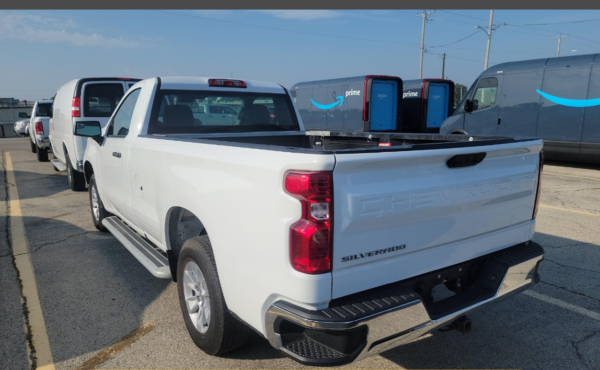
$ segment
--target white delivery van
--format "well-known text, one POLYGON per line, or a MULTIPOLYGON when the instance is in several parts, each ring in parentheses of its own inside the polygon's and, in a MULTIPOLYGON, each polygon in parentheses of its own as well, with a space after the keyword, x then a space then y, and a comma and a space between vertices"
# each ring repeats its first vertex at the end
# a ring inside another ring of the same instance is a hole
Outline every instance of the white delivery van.
POLYGON ((53 156, 52 163, 57 171, 67 171, 70 188, 75 191, 84 190, 86 185, 83 173, 82 162, 86 144, 86 140, 74 135, 75 125, 79 122, 97 122, 104 127, 126 91, 140 79, 120 78, 84 78, 71 81, 60 87, 55 96, 52 119, 50 123, 50 143, 53 156))

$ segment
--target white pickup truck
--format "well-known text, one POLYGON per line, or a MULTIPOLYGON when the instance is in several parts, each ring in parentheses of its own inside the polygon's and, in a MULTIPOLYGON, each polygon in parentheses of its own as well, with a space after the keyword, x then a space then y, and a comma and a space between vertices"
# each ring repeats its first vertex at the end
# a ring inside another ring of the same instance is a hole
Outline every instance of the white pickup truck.
POLYGON ((30 143, 32 152, 37 154, 38 161, 43 162, 48 162, 48 151, 50 146, 49 135, 49 124, 52 114, 53 100, 42 100, 40 101, 36 101, 33 108, 30 121, 29 134, 31 141, 30 143))
POLYGON ((98 122, 77 122, 75 134, 89 137, 84 159, 84 172, 88 185, 93 222, 99 230, 111 232, 154 276, 176 280, 185 324, 193 341, 207 354, 220 355, 244 345, 250 327, 266 338, 273 347, 300 363, 320 366, 345 364, 405 343, 433 330, 459 323, 467 330, 463 314, 477 307, 529 288, 539 280, 538 267, 545 251, 533 241, 543 159, 540 139, 417 134, 305 132, 300 117, 285 87, 266 82, 184 77, 169 77, 141 80, 126 93, 103 131, 98 122), (233 100, 242 108, 232 125, 196 124, 190 105, 191 101, 213 101, 218 98, 233 100), (273 120, 268 105, 276 112, 273 120))

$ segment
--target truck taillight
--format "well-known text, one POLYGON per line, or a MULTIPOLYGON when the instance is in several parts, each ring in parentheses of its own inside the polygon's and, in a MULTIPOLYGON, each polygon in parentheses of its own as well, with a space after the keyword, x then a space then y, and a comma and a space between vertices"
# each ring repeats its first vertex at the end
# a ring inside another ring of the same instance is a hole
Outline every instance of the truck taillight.
POLYGON ((241 80, 219 79, 209 79, 209 86, 214 87, 231 87, 242 88, 246 88, 247 86, 245 82, 241 80))
POLYGON ((318 274, 331 272, 332 260, 332 172, 320 172, 290 171, 286 173, 284 186, 285 191, 300 201, 302 208, 302 217, 290 227, 290 259, 293 269, 308 274, 318 274))
POLYGON ((80 102, 80 98, 76 97, 75 96, 72 100, 72 117, 81 117, 80 102))
POLYGON ((536 217, 539 206, 540 198, 542 174, 544 162, 544 156, 543 151, 540 151, 539 156, 539 169, 538 178, 537 189, 534 208, 532 219, 535 219, 536 217))
POLYGON ((37 135, 44 135, 43 126, 42 122, 38 121, 35 124, 35 131, 37 135))

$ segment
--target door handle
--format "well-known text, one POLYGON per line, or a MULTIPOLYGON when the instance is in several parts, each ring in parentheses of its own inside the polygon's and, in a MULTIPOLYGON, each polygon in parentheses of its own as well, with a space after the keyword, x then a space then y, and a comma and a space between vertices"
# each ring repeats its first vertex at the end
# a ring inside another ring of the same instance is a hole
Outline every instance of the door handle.
POLYGON ((117 152, 113 152, 112 154, 114 157, 121 158, 121 153, 117 152))
POLYGON ((501 123, 501 118, 498 118, 498 120, 497 124, 500 125, 501 123))

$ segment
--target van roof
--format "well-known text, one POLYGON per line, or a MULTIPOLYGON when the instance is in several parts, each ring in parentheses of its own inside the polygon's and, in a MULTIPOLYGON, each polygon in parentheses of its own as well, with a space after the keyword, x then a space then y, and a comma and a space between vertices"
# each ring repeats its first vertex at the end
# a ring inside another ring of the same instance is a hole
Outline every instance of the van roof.
POLYGON ((189 76, 168 76, 166 77, 158 77, 161 90, 207 90, 230 91, 263 92, 261 93, 285 93, 286 91, 283 86, 276 83, 261 81, 236 78, 205 77, 189 76), (222 87, 210 87, 208 79, 213 79, 234 80, 240 80, 245 82, 248 88, 222 87))
POLYGON ((535 59, 526 60, 502 63, 497 65, 491 66, 479 76, 489 76, 501 73, 510 73, 536 71, 551 68, 561 68, 568 64, 572 68, 587 68, 597 60, 600 60, 600 54, 586 54, 582 55, 577 55, 535 59))

